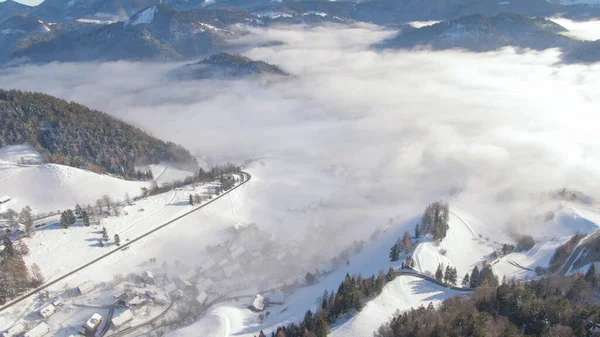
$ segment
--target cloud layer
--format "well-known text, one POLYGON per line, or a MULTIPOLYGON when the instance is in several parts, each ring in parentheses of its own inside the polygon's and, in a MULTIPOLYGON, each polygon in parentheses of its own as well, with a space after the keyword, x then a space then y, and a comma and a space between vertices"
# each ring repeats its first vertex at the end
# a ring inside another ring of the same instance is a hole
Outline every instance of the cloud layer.
POLYGON ((597 134, 600 74, 600 66, 556 65, 560 54, 556 51, 517 53, 510 49, 484 54, 457 52, 375 52, 370 46, 395 33, 363 24, 351 27, 336 26, 315 28, 291 27, 256 31, 239 42, 244 44, 280 40, 286 45, 246 49, 244 55, 278 65, 297 76, 290 79, 271 83, 256 81, 217 81, 176 82, 167 78, 165 73, 181 64, 126 63, 56 64, 9 69, 0 74, 0 87, 41 91, 79 102, 129 121, 157 136, 183 144, 209 163, 258 159, 265 165, 254 168, 262 183, 255 186, 245 218, 282 233, 307 234, 305 229, 319 226, 353 228, 349 238, 365 234, 392 218, 400 219, 420 214, 426 202, 453 196, 452 202, 494 224, 501 224, 519 208, 528 207, 535 194, 565 186, 583 190, 593 195, 599 190, 600 138, 597 134))

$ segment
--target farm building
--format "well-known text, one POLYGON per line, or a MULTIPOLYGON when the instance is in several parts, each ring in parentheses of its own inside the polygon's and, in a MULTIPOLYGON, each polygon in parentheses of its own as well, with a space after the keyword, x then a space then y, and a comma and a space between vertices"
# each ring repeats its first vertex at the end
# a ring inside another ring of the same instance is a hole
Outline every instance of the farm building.
POLYGON ((115 317, 111 320, 111 322, 115 329, 119 329, 121 327, 125 324, 133 320, 134 317, 131 311, 132 310, 127 309, 119 315, 115 317))
POLYGON ((200 293, 201 292, 206 291, 210 289, 213 283, 214 282, 210 279, 206 278, 200 278, 196 284, 196 287, 200 293))
POLYGON ((205 292, 201 292, 196 298, 196 300, 197 304, 202 305, 203 305, 206 300, 208 297, 208 296, 205 292))
POLYGON ((49 304, 41 309, 38 313, 43 318, 47 318, 51 316, 56 313, 57 309, 56 308, 53 304, 49 304))
POLYGON ((155 278, 152 272, 148 271, 145 271, 142 276, 143 281, 148 284, 155 284, 155 278))
POLYGON ((26 331, 25 326, 21 323, 19 321, 19 323, 13 326, 6 331, 2 334, 2 337, 13 337, 18 336, 24 332, 26 331))
POLYGON ((249 308, 252 310, 257 311, 263 311, 265 307, 265 299, 262 295, 258 294, 256 294, 249 304, 249 308))
POLYGON ((44 322, 42 322, 36 326, 32 329, 23 334, 23 337, 40 337, 46 335, 50 330, 49 326, 44 322))
POLYGON ((85 294, 89 293, 95 289, 95 284, 91 281, 87 281, 79 286, 78 285, 78 289, 81 295, 85 295, 85 294))

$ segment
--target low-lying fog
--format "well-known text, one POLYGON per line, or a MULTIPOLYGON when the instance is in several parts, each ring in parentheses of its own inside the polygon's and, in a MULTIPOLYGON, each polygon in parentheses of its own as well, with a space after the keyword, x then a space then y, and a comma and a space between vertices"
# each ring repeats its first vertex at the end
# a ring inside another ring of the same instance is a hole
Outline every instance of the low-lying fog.
MULTIPOLYGON (((384 225, 392 218, 401 219, 420 215, 426 203, 453 196, 452 203, 493 224, 501 225, 520 208, 525 208, 543 192, 567 186, 595 196, 600 187, 600 166, 599 107, 600 66, 558 65, 559 51, 517 53, 510 49, 480 54, 455 51, 437 52, 375 51, 371 45, 395 33, 367 25, 309 28, 300 27, 258 30, 240 42, 261 44, 268 41, 282 41, 286 44, 245 50, 244 56, 276 64, 296 76, 271 83, 252 80, 225 81, 211 80, 178 82, 167 78, 165 73, 182 64, 129 63, 125 62, 29 66, 4 70, 0 75, 0 87, 41 91, 79 102, 134 123, 158 137, 181 143, 209 163, 258 159, 250 166, 256 180, 240 217, 284 238, 302 238, 311 226, 328 226, 347 241, 371 233, 374 227, 384 225)), ((331 236, 323 239, 326 246, 331 246, 331 236)))

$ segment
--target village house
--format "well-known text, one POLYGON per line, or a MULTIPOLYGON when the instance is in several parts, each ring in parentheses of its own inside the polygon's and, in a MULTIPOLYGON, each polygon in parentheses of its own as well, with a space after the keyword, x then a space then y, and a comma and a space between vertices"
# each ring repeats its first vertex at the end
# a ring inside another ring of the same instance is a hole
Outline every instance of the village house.
POLYGON ((152 272, 148 271, 145 271, 142 276, 143 281, 147 284, 155 284, 156 282, 155 278, 152 272))
POLYGON ((91 281, 86 281, 86 282, 82 284, 77 288, 81 295, 85 295, 85 294, 89 293, 95 289, 95 284, 91 281))
POLYGON ((118 329, 127 323, 133 320, 134 317, 131 311, 132 310, 127 309, 119 315, 113 318, 111 321, 112 324, 115 329, 118 329))
POLYGON ((56 307, 52 304, 50 304, 40 309, 39 312, 38 312, 41 317, 45 319, 51 316, 57 312, 57 311, 56 307))
POLYGON ((265 308, 265 299, 262 295, 258 294, 256 294, 252 299, 250 303, 248 308, 254 311, 263 311, 265 308))

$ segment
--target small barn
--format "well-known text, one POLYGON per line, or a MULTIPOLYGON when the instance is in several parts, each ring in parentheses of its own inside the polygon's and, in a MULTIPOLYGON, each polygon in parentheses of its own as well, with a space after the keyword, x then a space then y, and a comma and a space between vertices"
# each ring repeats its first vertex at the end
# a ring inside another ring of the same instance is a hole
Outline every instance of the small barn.
POLYGON ((196 298, 196 303, 199 305, 203 305, 206 300, 208 297, 208 296, 205 292, 201 292, 196 298))
POLYGON ((152 272, 148 271, 146 271, 142 274, 142 278, 145 283, 150 284, 155 284, 156 282, 155 278, 152 272))
POLYGON ((265 299, 262 295, 258 294, 256 294, 252 299, 250 303, 248 308, 254 311, 263 311, 265 307, 265 299))
POLYGON ((131 311, 132 310, 127 309, 119 315, 113 318, 111 321, 112 324, 115 329, 118 329, 127 323, 133 320, 134 317, 131 311))
POLYGON ((48 325, 44 322, 42 322, 36 326, 32 329, 23 334, 23 337, 39 337, 44 336, 49 333, 50 329, 48 325))
POLYGON ((39 312, 38 312, 41 317, 45 319, 51 316, 57 312, 57 311, 56 307, 52 304, 50 304, 40 309, 39 312))
POLYGON ((82 296, 86 294, 89 293, 95 289, 95 284, 91 281, 87 281, 79 286, 78 285, 78 290, 82 296))

